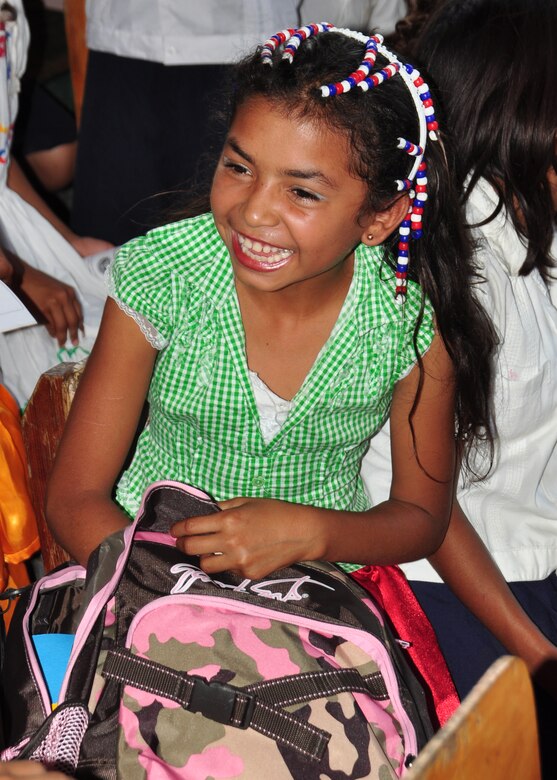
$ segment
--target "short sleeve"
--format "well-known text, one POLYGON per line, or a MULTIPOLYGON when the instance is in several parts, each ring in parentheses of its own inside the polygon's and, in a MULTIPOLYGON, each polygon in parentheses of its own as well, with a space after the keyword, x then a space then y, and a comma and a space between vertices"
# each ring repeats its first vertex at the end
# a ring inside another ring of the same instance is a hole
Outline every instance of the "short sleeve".
POLYGON ((161 349, 166 345, 173 329, 174 313, 176 309, 176 300, 179 295, 171 264, 149 234, 132 240, 123 246, 117 253, 107 272, 108 293, 123 311, 134 319, 150 343, 157 349, 161 349))
POLYGON ((435 331, 433 309, 429 301, 425 299, 423 315, 416 333, 416 325, 419 319, 421 304, 421 289, 416 285, 409 283, 407 301, 405 305, 407 309, 403 316, 401 339, 397 357, 397 381, 407 376, 417 361, 417 353, 421 358, 427 352, 432 343, 435 331))

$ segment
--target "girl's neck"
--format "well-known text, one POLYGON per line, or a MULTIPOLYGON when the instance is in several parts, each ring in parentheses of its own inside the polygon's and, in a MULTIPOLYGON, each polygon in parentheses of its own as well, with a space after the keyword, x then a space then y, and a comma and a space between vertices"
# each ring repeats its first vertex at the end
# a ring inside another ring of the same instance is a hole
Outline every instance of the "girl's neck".
POLYGON ((237 285, 238 296, 244 329, 247 366, 257 373, 269 388, 282 398, 292 400, 304 382, 320 352, 331 334, 349 290, 353 274, 353 260, 341 266, 335 279, 329 278, 325 284, 319 278, 304 281, 302 290, 292 289, 300 285, 295 285, 280 291, 263 293, 237 285))

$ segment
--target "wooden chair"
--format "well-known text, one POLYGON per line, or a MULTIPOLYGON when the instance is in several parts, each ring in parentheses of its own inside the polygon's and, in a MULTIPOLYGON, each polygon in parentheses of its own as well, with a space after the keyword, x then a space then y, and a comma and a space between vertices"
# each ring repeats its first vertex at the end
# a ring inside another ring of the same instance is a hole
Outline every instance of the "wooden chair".
POLYGON ((532 686, 526 666, 522 660, 511 656, 503 656, 491 666, 464 700, 454 715, 424 748, 404 777, 408 780, 540 780, 541 776, 536 715, 532 686))
POLYGON ((30 492, 37 519, 44 568, 46 572, 69 559, 68 554, 55 542, 46 523, 45 510, 46 488, 48 477, 52 468, 58 446, 75 392, 84 367, 84 362, 79 363, 62 363, 50 369, 41 375, 24 413, 22 421, 22 432, 27 454, 30 492))

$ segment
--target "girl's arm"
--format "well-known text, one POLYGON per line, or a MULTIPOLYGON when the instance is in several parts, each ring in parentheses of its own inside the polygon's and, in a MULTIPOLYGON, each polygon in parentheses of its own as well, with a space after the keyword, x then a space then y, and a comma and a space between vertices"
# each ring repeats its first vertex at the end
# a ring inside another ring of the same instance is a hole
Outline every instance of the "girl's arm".
POLYGON ((557 660, 557 647, 550 642, 530 619, 515 598, 507 583, 483 542, 456 501, 452 510, 449 528, 441 547, 429 560, 452 591, 463 603, 497 638, 510 652, 522 658, 526 663, 530 672, 557 699, 557 677, 555 671, 557 660), (550 661, 550 666, 544 667, 550 661))
POLYGON ((191 518, 176 524, 172 532, 179 538, 178 545, 188 553, 202 556, 201 566, 210 573, 233 568, 248 577, 260 577, 282 566, 301 560, 323 559, 368 564, 393 564, 430 555, 441 545, 449 520, 455 464, 454 423, 454 390, 452 365, 440 338, 436 337, 424 360, 424 380, 419 402, 413 418, 414 440, 409 418, 419 379, 419 370, 416 366, 395 388, 391 413, 391 438, 393 477, 390 499, 366 512, 335 511, 265 499, 238 498, 220 503, 223 512, 203 518, 191 518))
POLYGON ((113 485, 121 469, 135 435, 147 393, 157 351, 148 343, 134 320, 122 312, 114 301, 108 299, 97 339, 72 405, 49 484, 47 500, 47 515, 49 524, 56 539, 78 562, 85 564, 90 553, 105 537, 129 523, 129 518, 111 499, 113 485))

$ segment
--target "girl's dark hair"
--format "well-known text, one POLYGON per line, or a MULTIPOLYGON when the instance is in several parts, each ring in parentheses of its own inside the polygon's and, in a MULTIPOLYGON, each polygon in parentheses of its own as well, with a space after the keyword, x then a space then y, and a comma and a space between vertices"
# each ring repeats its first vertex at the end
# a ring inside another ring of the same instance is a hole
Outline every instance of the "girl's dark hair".
MULTIPOLYGON (((408 177, 414 159, 396 147, 398 136, 418 143, 419 129, 415 104, 401 76, 397 75, 367 93, 358 88, 339 96, 323 99, 318 89, 320 85, 341 80, 358 67, 363 57, 364 45, 342 34, 329 32, 308 39, 299 49, 292 64, 282 61, 277 52, 272 67, 262 64, 258 52, 236 66, 230 113, 231 121, 237 109, 250 98, 261 96, 277 105, 289 116, 321 124, 341 133, 347 138, 351 152, 349 170, 368 184, 367 197, 362 206, 361 215, 383 211, 400 195, 394 180, 408 177)), ((491 357, 495 339, 489 321, 471 293, 473 279, 472 254, 446 149, 440 143, 428 142, 426 156, 428 167, 428 198, 424 211, 424 236, 410 245, 410 273, 434 305, 437 326, 453 361, 457 384, 456 435, 460 441, 491 437, 490 417, 491 357)), ((385 260, 389 265, 389 283, 394 287, 391 270, 398 237, 396 231, 385 245, 385 260)), ((376 69, 385 68, 386 60, 378 55, 376 69)))
POLYGON ((387 45, 395 50, 405 57, 412 58, 417 41, 431 14, 438 8, 442 6, 445 0, 407 0, 407 14, 396 23, 395 31, 385 38, 387 45))
POLYGON ((429 21, 416 48, 416 56, 424 65, 435 83, 446 112, 449 126, 456 143, 458 184, 463 188, 467 176, 465 198, 481 176, 498 191, 500 201, 494 216, 504 207, 527 246, 527 255, 520 273, 526 276, 536 267, 547 282, 554 264, 549 252, 555 227, 555 211, 546 174, 556 160, 557 92, 555 81, 557 70, 557 2, 550 0, 449 0, 429 21))

